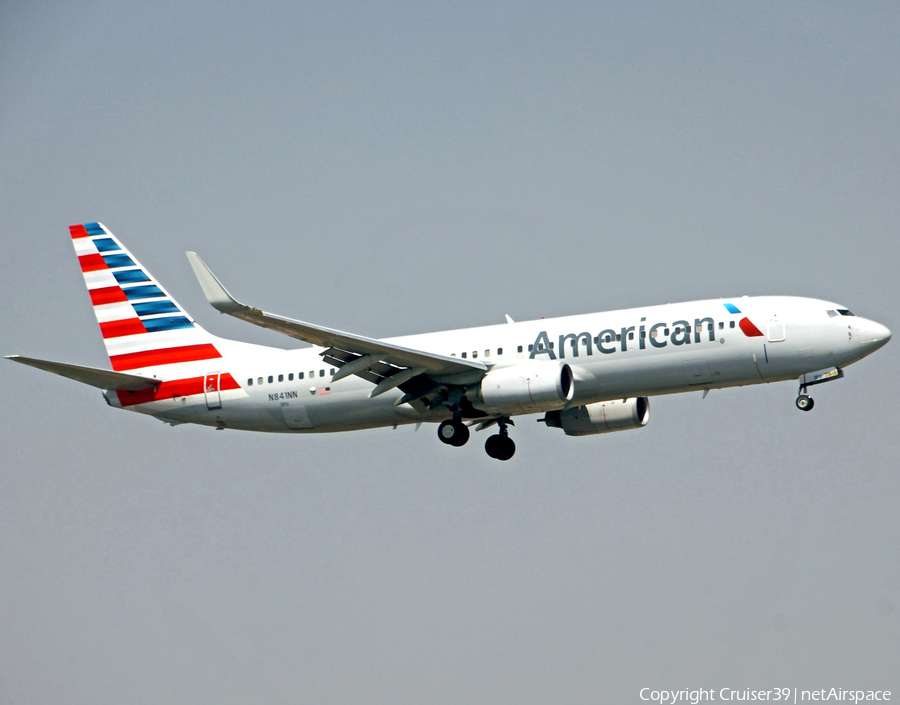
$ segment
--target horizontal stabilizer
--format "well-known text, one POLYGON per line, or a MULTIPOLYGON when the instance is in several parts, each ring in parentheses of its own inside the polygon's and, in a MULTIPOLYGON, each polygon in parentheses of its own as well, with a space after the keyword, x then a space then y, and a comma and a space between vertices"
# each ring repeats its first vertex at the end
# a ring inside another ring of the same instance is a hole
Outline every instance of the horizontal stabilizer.
POLYGON ((22 364, 53 373, 103 390, 134 391, 151 388, 159 385, 162 380, 101 369, 43 360, 15 355, 10 355, 5 358, 22 364))

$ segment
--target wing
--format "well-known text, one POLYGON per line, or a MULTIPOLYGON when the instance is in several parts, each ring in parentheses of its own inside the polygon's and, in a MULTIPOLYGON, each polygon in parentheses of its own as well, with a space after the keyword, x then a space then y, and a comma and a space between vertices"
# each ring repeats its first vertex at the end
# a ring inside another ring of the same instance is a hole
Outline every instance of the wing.
POLYGON ((339 368, 333 379, 335 381, 354 374, 376 384, 369 396, 374 397, 398 386, 406 393, 398 403, 420 399, 442 384, 468 384, 479 381, 488 368, 480 362, 450 357, 396 345, 382 341, 279 316, 243 304, 235 300, 195 252, 188 252, 187 256, 205 296, 211 305, 219 311, 262 327, 277 331, 296 339, 326 348, 322 355, 323 359, 339 368))

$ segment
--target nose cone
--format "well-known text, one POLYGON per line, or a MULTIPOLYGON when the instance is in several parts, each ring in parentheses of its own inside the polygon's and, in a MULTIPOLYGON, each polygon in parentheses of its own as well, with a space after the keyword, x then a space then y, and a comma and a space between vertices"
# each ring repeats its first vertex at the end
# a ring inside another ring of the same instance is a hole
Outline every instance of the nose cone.
POLYGON ((885 326, 873 321, 865 319, 859 319, 858 324, 859 338, 860 346, 865 350, 867 354, 873 352, 886 344, 891 339, 891 331, 885 326))

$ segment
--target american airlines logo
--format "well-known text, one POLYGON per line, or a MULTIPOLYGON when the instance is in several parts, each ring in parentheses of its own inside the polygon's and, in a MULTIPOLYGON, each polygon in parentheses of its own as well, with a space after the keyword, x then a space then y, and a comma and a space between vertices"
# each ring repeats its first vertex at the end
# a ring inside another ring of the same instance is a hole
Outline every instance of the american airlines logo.
MULTIPOLYGON (((558 336, 558 347, 552 345, 547 330, 542 331, 537 335, 531 348, 529 358, 533 359, 538 355, 546 355, 552 360, 565 358, 567 343, 571 352, 571 357, 579 357, 583 350, 587 356, 593 356, 595 348, 599 354, 611 354, 618 351, 627 352, 630 343, 636 340, 638 349, 643 350, 649 345, 654 348, 663 348, 669 345, 678 346, 702 343, 705 336, 706 342, 714 342, 717 323, 712 317, 694 318, 693 324, 686 320, 677 320, 671 323, 660 322, 647 326, 645 318, 641 318, 639 325, 623 327, 618 330, 607 328, 594 335, 589 332, 567 333, 558 336)), ((746 316, 737 323, 742 332, 750 338, 764 335, 746 316)))

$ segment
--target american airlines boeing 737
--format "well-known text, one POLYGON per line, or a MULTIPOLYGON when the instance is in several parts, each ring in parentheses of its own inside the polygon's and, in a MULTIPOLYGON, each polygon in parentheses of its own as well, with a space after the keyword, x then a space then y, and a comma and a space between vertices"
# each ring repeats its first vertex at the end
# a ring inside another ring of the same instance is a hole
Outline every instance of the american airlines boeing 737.
POLYGON ((313 345, 309 348, 286 350, 220 338, 202 329, 102 223, 71 225, 70 234, 113 370, 108 370, 17 356, 9 359, 99 388, 109 406, 147 414, 173 425, 191 423, 226 429, 294 433, 333 432, 427 422, 438 423, 438 438, 451 446, 464 446, 472 429, 497 428, 486 440, 485 450, 492 459, 509 460, 516 450, 508 431, 514 416, 543 413, 540 421, 573 437, 639 428, 648 424, 649 396, 713 389, 797 379, 796 408, 807 412, 814 407, 807 388, 843 377, 843 368, 886 345, 892 334, 884 325, 856 316, 840 304, 808 298, 769 296, 706 300, 555 318, 503 324, 385 339, 374 339, 274 315, 236 301, 195 253, 186 253, 205 296, 216 310, 313 345))

